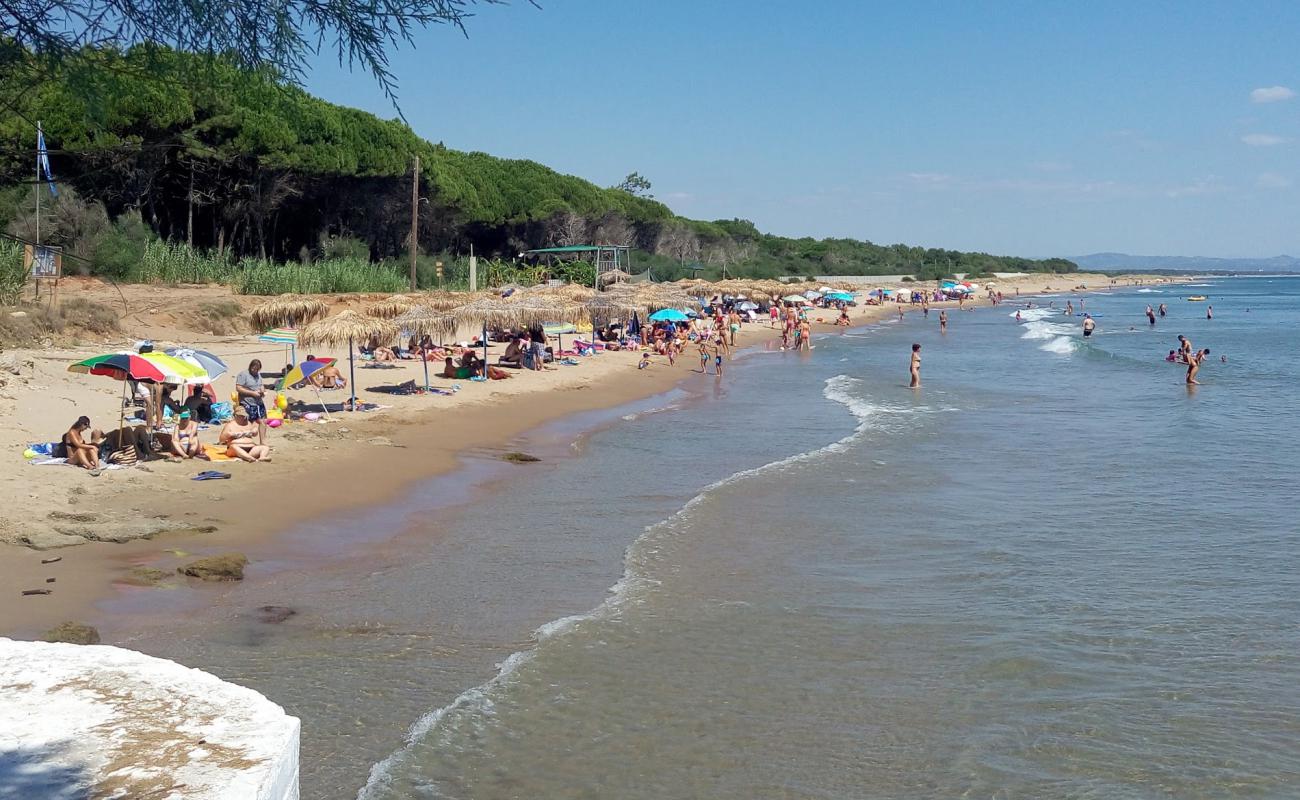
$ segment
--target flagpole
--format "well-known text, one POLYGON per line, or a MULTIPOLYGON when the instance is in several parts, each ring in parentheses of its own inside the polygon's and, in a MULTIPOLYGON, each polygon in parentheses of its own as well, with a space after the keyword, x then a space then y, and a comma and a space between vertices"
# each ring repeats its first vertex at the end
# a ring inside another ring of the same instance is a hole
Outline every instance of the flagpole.
POLYGON ((42 140, 42 135, 41 122, 37 121, 38 137, 38 150, 36 160, 35 175, 36 179, 34 187, 35 193, 36 222, 35 237, 35 243, 38 248, 40 244, 40 198, 41 176, 41 149, 40 144, 42 140))

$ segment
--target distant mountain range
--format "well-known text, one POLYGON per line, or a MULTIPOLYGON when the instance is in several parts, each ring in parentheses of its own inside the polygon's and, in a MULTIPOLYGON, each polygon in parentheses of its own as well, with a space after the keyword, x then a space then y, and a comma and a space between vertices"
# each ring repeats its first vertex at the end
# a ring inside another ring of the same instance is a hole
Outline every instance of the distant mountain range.
POLYGON ((1107 252, 1068 257, 1083 270, 1146 270, 1202 272, 1241 271, 1275 273, 1288 272, 1300 272, 1300 258, 1284 255, 1265 258, 1220 258, 1189 256, 1151 256, 1107 252))

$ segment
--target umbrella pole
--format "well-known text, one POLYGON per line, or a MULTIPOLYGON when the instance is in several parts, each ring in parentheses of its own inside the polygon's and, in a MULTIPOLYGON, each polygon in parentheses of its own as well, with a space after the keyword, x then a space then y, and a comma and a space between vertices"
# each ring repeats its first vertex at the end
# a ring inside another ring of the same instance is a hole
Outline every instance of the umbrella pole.
MULTIPOLYGON (((119 435, 117 441, 118 449, 122 449, 124 425, 124 419, 127 396, 128 383, 125 379, 123 382, 123 395, 119 415, 119 435)), ((98 468, 98 463, 95 464, 98 468)))
POLYGON ((330 413, 327 406, 320 393, 319 387, 314 387, 314 391, 318 399, 318 402, 321 406, 327 418, 330 419, 330 413))
POLYGON ((421 359, 423 363, 425 382, 425 391, 428 392, 431 388, 429 381, 429 372, 428 368, 427 353, 421 352, 421 359))
POLYGON ((355 412, 357 403, 356 400, 356 387, 355 370, 353 350, 353 341, 350 337, 349 342, 349 362, 350 378, 351 400, 351 410, 355 412))
POLYGON ((487 374, 488 348, 488 327, 485 319, 483 323, 482 332, 482 339, 484 352, 483 361, 483 375, 486 380, 487 374))

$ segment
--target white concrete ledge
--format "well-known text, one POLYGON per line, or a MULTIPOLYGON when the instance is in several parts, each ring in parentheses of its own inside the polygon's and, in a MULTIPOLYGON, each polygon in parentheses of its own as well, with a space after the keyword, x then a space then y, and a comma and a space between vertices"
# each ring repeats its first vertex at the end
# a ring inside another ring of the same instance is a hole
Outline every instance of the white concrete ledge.
POLYGON ((256 692, 221 680, 205 672, 121 648, 17 641, 0 638, 0 800, 142 797, 176 800, 298 800, 299 721, 256 692))

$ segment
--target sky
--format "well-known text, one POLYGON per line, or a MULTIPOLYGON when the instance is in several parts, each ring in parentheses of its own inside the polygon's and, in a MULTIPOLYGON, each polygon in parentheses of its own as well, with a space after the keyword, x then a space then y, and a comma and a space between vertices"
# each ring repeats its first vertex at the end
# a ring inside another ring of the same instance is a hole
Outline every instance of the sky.
MULTIPOLYGON (((391 56, 402 113, 420 136, 456 148, 536 161, 607 186, 635 170, 653 181, 653 194, 680 215, 703 219, 746 217, 768 232, 792 236, 833 236, 1039 257, 1114 251, 1138 254, 1260 257, 1300 251, 1300 59, 1296 55, 1300 3, 1094 2, 944 2, 600 0, 513 0, 507 5, 479 7, 464 36, 446 25, 429 28, 391 56)), ((332 53, 314 59, 304 87, 327 100, 395 118, 398 112, 371 75, 341 67, 332 53)))

